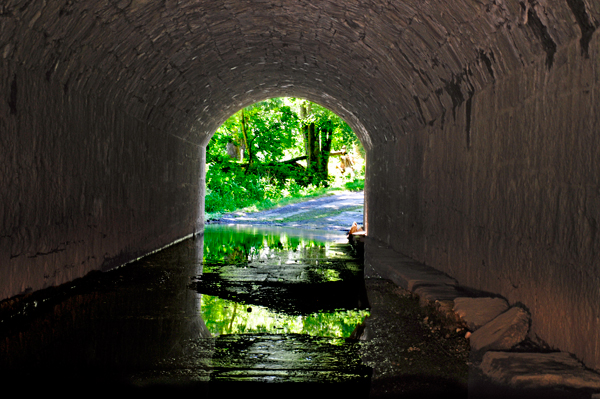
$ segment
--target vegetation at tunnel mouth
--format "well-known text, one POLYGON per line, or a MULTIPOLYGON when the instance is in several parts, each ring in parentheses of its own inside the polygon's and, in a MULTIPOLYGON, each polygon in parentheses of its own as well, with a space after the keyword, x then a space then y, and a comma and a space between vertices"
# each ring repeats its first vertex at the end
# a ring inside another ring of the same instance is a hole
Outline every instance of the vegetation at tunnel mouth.
POLYGON ((307 100, 292 98, 273 98, 253 104, 235 113, 218 129, 208 145, 206 159, 207 163, 205 209, 208 220, 219 214, 238 210, 257 211, 329 194, 335 191, 344 190, 361 191, 364 187, 364 150, 360 142, 347 123, 331 111, 307 100))

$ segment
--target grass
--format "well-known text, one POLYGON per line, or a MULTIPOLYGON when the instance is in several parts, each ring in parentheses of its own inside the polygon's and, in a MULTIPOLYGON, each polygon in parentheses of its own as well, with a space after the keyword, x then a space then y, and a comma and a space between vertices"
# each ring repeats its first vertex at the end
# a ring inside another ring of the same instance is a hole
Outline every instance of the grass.
POLYGON ((344 185, 345 189, 349 191, 360 191, 364 190, 364 178, 360 178, 356 179, 352 180, 354 181, 346 182, 344 185))

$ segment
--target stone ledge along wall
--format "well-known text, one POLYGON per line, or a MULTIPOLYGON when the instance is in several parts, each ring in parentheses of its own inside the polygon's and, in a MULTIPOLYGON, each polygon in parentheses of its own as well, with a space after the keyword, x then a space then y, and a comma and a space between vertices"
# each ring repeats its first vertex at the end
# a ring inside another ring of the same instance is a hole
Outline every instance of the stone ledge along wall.
POLYGON ((367 149, 367 234, 416 259, 446 272, 465 285, 494 292, 527 306, 533 317, 532 333, 552 346, 574 353, 590 367, 600 370, 600 307, 597 220, 598 85, 600 0, 433 0, 265 1, 217 0, 5 0, 0 10, 0 299, 79 278, 90 271, 112 268, 203 229, 204 149, 214 131, 233 112, 256 101, 286 95, 308 98, 330 108, 348 121, 367 149))

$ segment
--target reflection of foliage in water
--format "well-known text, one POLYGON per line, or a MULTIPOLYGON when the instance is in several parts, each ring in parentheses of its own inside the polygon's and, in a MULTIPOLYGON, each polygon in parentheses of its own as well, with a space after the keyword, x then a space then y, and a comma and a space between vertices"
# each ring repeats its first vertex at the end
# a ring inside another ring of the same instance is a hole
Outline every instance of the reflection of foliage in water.
POLYGON ((361 275, 362 269, 341 245, 312 238, 290 235, 280 230, 241 228, 230 226, 207 226, 204 237, 203 274, 199 276, 196 287, 202 295, 200 311, 210 332, 216 335, 254 333, 285 334, 300 334, 324 337, 348 338, 356 327, 369 314, 367 310, 338 310, 357 307, 356 295, 350 294, 361 275))
POLYGON ((240 230, 231 229, 207 229, 204 238, 204 253, 203 257, 204 271, 210 271, 210 266, 217 264, 243 264, 256 259, 275 257, 283 251, 289 251, 288 259, 302 258, 307 259, 322 258, 326 257, 329 244, 316 240, 290 236, 276 232, 272 232, 240 230))
POLYGON ((278 313, 269 310, 268 308, 254 305, 250 306, 212 296, 203 295, 201 302, 201 313, 210 332, 215 335, 228 334, 255 333, 279 333, 283 334, 290 333, 326 337, 337 337, 346 338, 350 336, 352 332, 370 313, 366 310, 341 310, 330 313, 316 313, 303 316, 278 313))

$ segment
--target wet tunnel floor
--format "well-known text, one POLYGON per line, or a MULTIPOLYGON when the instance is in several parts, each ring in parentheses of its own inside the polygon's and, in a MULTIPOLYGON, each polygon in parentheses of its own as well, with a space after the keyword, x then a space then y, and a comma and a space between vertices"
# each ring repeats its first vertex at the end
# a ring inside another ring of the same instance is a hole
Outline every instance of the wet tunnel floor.
POLYGON ((384 281, 367 281, 367 292, 361 264, 341 235, 279 229, 207 226, 204 236, 185 241, 109 273, 94 273, 71 284, 37 293, 0 309, 0 368, 0 382, 3 386, 58 387, 62 393, 122 389, 179 390, 212 396, 242 389, 251 394, 305 393, 313 396, 344 395, 351 397, 385 396, 392 393, 418 394, 424 390, 462 393, 467 377, 465 346, 455 334, 446 334, 437 327, 413 298, 384 281))

